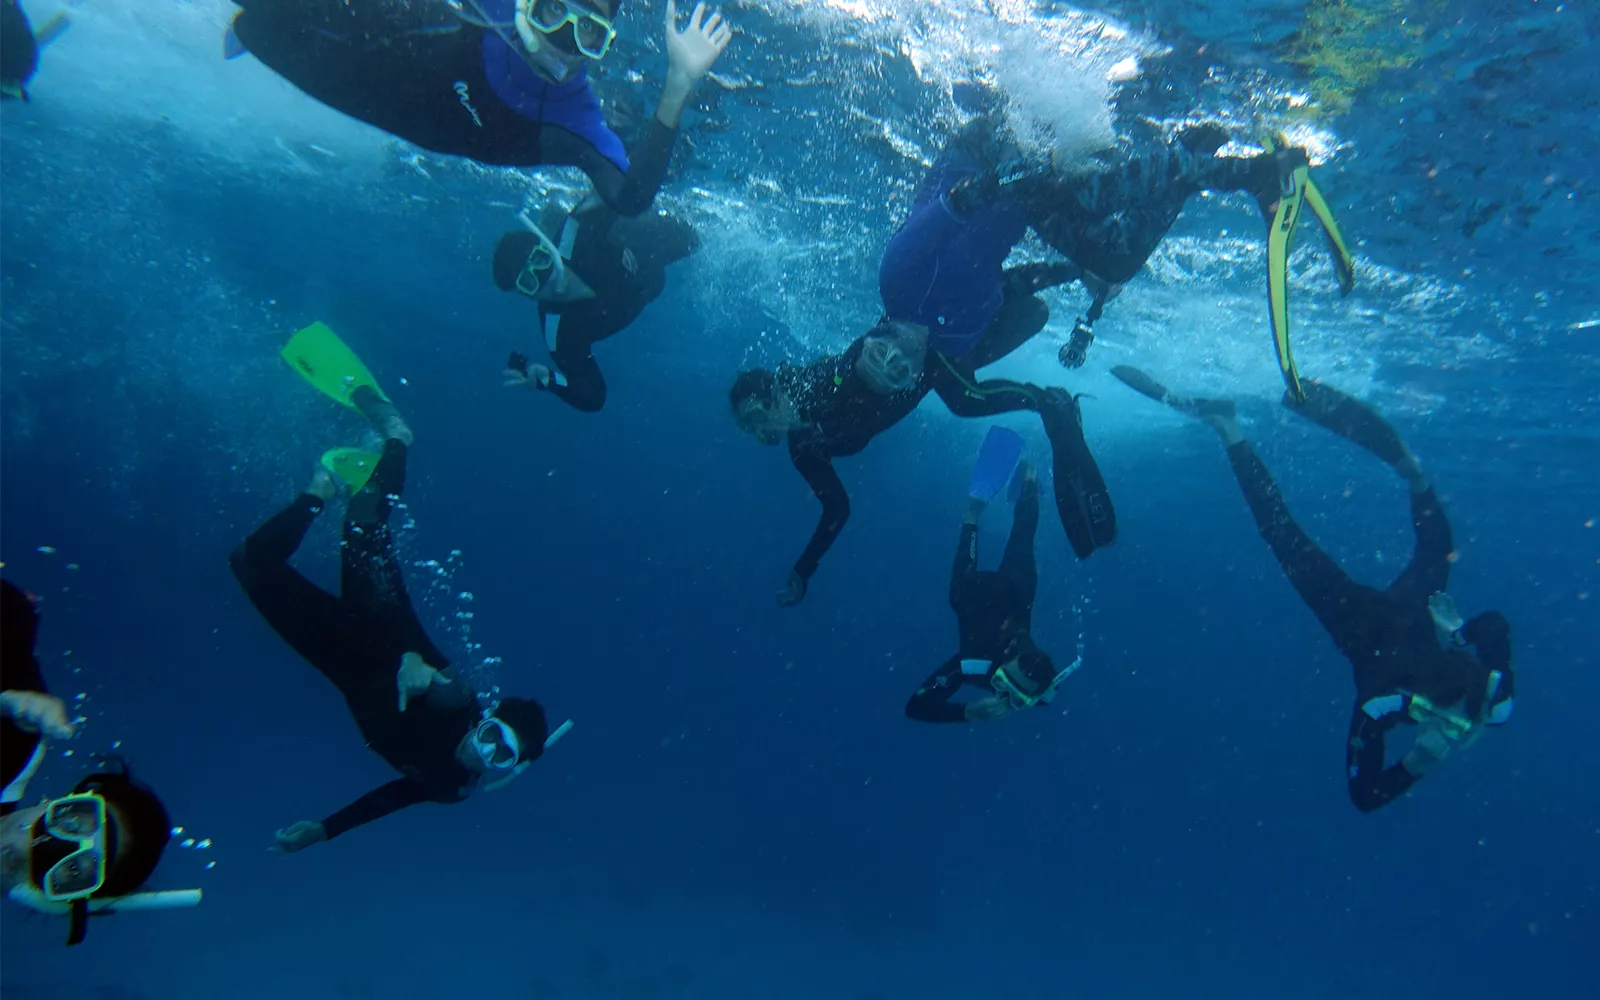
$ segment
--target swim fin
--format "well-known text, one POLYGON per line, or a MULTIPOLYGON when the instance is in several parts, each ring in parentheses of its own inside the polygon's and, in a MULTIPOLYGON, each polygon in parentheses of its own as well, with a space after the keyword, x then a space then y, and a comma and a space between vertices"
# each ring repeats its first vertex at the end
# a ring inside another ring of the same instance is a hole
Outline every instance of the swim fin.
POLYGON ((352 494, 360 493, 376 470, 382 454, 351 447, 341 447, 328 450, 321 457, 321 465, 334 476, 347 485, 352 494))
MULTIPOLYGON (((1287 295, 1287 263, 1293 237, 1298 226, 1303 204, 1303 193, 1309 170, 1304 167, 1296 167, 1281 177, 1277 206, 1269 224, 1268 245, 1268 288, 1270 320, 1278 362, 1287 389, 1298 400, 1302 395, 1298 373, 1292 353, 1287 295)), ((1273 136, 1262 140, 1268 152, 1273 152, 1282 141, 1282 136, 1273 136)))
POLYGON ((1004 489, 1019 465, 1024 446, 1022 436, 1011 429, 997 425, 991 426, 980 450, 973 472, 969 488, 969 496, 987 502, 1004 489))
POLYGON ((1061 388, 1048 389, 1038 409, 1052 446, 1055 490, 1058 512, 1070 544, 1079 559, 1087 559, 1098 549, 1111 545, 1117 536, 1115 512, 1103 477, 1084 437, 1078 402, 1061 388))
POLYGON ((336 401, 360 412, 353 400, 354 391, 364 386, 370 388, 385 402, 390 401, 364 364, 327 325, 319 321, 297 332, 280 352, 284 360, 314 387, 336 401))
MULTIPOLYGON (((1187 415, 1203 419, 1214 417, 1232 418, 1236 416, 1236 406, 1232 400, 1220 398, 1186 397, 1177 395, 1143 371, 1129 366, 1114 366, 1110 373, 1129 387, 1153 400, 1167 405, 1187 415)), ((1286 390, 1285 399, 1291 398, 1286 390)))
POLYGON ((1354 288, 1355 280, 1353 259, 1337 223, 1315 183, 1307 176, 1303 189, 1304 202, 1318 218, 1328 242, 1342 296, 1347 296, 1354 288))
POLYGON ((225 31, 223 42, 223 55, 225 60, 233 60, 247 54, 248 50, 244 44, 238 37, 231 24, 225 31))
POLYGON ((1307 380, 1302 384, 1303 396, 1296 401, 1288 392, 1283 399, 1286 406, 1332 432, 1363 448, 1390 466, 1395 467, 1415 462, 1410 451, 1393 427, 1375 411, 1357 399, 1315 380, 1307 380))
POLYGON ((71 25, 71 18, 67 11, 63 10, 57 12, 44 22, 42 26, 35 30, 34 35, 36 45, 41 49, 49 45, 59 38, 71 25))

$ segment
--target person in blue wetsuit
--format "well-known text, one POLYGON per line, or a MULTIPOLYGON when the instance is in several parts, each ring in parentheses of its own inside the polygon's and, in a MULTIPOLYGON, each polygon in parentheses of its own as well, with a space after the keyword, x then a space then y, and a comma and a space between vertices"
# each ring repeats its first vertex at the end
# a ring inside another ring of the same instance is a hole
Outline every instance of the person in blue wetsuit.
POLYGON ((1024 462, 1016 473, 1022 480, 1011 529, 1000 565, 994 572, 978 570, 978 523, 987 501, 971 496, 952 569, 949 602, 958 619, 959 651, 931 674, 908 701, 904 713, 912 720, 935 723, 970 722, 996 719, 1012 711, 1051 702, 1061 681, 1075 668, 1057 671, 1053 662, 1031 639, 1031 615, 1039 579, 1033 548, 1039 517, 1038 487, 1032 467, 1024 462), (982 692, 981 696, 965 702, 954 697, 966 686, 982 692))
POLYGON ((276 832, 277 850, 295 852, 421 802, 455 803, 510 781, 542 755, 547 737, 546 716, 538 701, 507 696, 489 713, 426 634, 407 594, 387 520, 404 487, 406 459, 413 434, 393 405, 365 386, 355 390, 353 402, 387 439, 370 480, 350 499, 341 548, 341 584, 339 597, 319 589, 288 564, 324 505, 336 495, 339 487, 326 468, 319 466, 309 487, 294 502, 256 529, 230 557, 232 572, 264 619, 284 640, 340 690, 367 745, 402 775, 320 821, 302 820, 276 832))
POLYGON ((607 126, 586 73, 588 63, 604 57, 616 33, 611 24, 621 0, 242 0, 228 39, 230 55, 246 51, 318 101, 429 150, 500 166, 575 165, 587 174, 600 197, 620 214, 637 214, 649 206, 662 182, 686 101, 731 40, 731 27, 697 4, 686 29, 678 29, 676 4, 667 0, 666 37, 669 71, 655 117, 630 158, 618 136, 607 126))
POLYGON ((1416 545, 1411 560, 1390 586, 1382 590, 1355 582, 1295 521, 1272 475, 1238 427, 1233 401, 1178 397, 1139 370, 1120 366, 1112 373, 1143 394, 1208 423, 1222 438, 1235 475, 1259 530, 1289 581, 1352 666, 1356 692, 1346 744, 1348 793, 1361 812, 1372 812, 1404 794, 1454 748, 1474 741, 1488 726, 1507 722, 1512 714, 1515 685, 1509 624, 1502 612, 1490 610, 1464 622, 1447 591, 1454 554, 1452 532, 1437 493, 1417 459, 1390 424, 1363 403, 1331 387, 1306 379, 1303 401, 1285 394, 1284 405, 1367 451, 1390 466, 1408 484, 1416 545), (1397 761, 1389 763, 1385 738, 1400 724, 1418 727, 1414 745, 1397 761))
MULTIPOLYGON (((1019 155, 1005 137, 1005 130, 992 115, 981 115, 954 137, 918 187, 912 209, 885 249, 879 268, 880 292, 887 318, 921 325, 929 330, 929 348, 954 361, 970 356, 996 319, 1006 299, 1005 260, 1029 228, 1026 207, 1017 199, 999 196, 978 201, 959 212, 950 202, 949 193, 997 164, 1019 155)), ((1081 269, 1062 262, 1055 271, 1053 284, 1066 284, 1081 277, 1081 269)))
POLYGON ((1288 173, 1309 163, 1305 149, 1288 148, 1246 157, 1215 155, 1230 139, 1227 130, 1214 123, 1202 123, 1182 130, 1173 142, 1126 143, 1102 153, 1090 163, 1070 170, 1028 161, 1012 145, 997 143, 992 147, 1000 154, 981 164, 982 169, 957 178, 945 200, 955 213, 966 215, 994 213, 1000 204, 1009 226, 1030 226, 1048 246, 1082 268, 1082 279, 1093 300, 1085 318, 1079 320, 1069 343, 1060 350, 1060 362, 1071 369, 1082 365, 1093 337, 1092 327, 1105 305, 1138 273, 1165 238, 1192 195, 1205 191, 1250 193, 1270 221, 1277 203, 1280 181, 1288 173))

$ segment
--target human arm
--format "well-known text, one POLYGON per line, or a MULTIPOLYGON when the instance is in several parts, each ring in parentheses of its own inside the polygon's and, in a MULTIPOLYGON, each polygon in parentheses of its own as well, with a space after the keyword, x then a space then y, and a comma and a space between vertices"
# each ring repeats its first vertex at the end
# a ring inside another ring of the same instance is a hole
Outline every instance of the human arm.
POLYGON ((345 807, 324 819, 318 824, 324 833, 322 839, 330 840, 355 828, 385 817, 404 808, 429 800, 429 796, 421 783, 408 778, 398 778, 369 792, 345 807))
POLYGON ((1512 659, 1509 622, 1500 611, 1488 611, 1467 622, 1460 630, 1460 635, 1465 642, 1475 647, 1480 662, 1490 670, 1501 672, 1500 685, 1493 695, 1493 702, 1485 707, 1488 722, 1503 723, 1509 719, 1515 694, 1515 672, 1512 659))
POLYGON ((832 463, 831 459, 795 441, 795 434, 790 434, 789 445, 792 461, 821 504, 823 509, 817 525, 805 549, 791 571, 788 585, 779 599, 786 606, 798 603, 804 597, 809 579, 816 571, 822 558, 833 544, 850 516, 850 506, 848 494, 832 463), (798 581, 798 594, 794 589, 798 581))
POLYGON ((954 657, 943 664, 930 675, 908 701, 905 707, 905 715, 912 720, 933 723, 956 723, 968 721, 965 713, 966 705, 952 700, 964 681, 959 657, 954 657))
POLYGON ((72 738, 74 729, 61 699, 40 691, 16 690, 0 691, 0 715, 12 721, 17 727, 25 732, 38 734, 51 739, 64 740, 72 738))
POLYGON ((1385 735, 1398 721, 1397 713, 1403 713, 1404 697, 1394 694, 1392 704, 1388 698, 1373 699, 1355 708, 1352 714, 1347 751, 1348 788, 1350 797, 1355 806, 1364 813, 1373 812, 1406 792, 1420 777, 1426 766, 1420 758, 1410 761, 1418 770, 1413 772, 1404 761, 1385 767, 1385 735))
POLYGON ((669 129, 676 130, 680 123, 682 112, 697 85, 708 73, 731 40, 731 26, 723 21, 720 12, 713 11, 707 18, 705 3, 697 3, 690 16, 688 27, 680 31, 677 26, 678 11, 674 0, 668 0, 666 7, 666 43, 669 67, 654 120, 669 129))

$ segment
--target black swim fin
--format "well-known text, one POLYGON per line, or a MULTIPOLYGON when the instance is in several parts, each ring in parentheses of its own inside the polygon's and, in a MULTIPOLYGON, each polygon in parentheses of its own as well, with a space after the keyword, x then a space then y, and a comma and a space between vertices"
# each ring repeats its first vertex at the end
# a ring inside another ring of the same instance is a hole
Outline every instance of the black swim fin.
POLYGON ((1141 370, 1128 366, 1114 366, 1111 370, 1112 375, 1136 391, 1154 400, 1165 404, 1185 414, 1203 419, 1211 417, 1233 418, 1237 413, 1233 400, 1217 398, 1194 398, 1175 395, 1166 387, 1141 370))
POLYGON ((1286 406, 1330 431, 1365 449, 1390 466, 1398 467, 1414 462, 1410 451, 1393 427, 1376 412, 1365 404, 1341 391, 1314 380, 1306 379, 1301 382, 1303 397, 1297 401, 1291 392, 1286 392, 1283 401, 1286 406))
POLYGON ((1111 545, 1117 536, 1115 512, 1106 484, 1084 436, 1078 402, 1061 388, 1046 389, 1039 411, 1052 446, 1055 489, 1058 512, 1070 544, 1078 558, 1087 559, 1098 549, 1111 545))

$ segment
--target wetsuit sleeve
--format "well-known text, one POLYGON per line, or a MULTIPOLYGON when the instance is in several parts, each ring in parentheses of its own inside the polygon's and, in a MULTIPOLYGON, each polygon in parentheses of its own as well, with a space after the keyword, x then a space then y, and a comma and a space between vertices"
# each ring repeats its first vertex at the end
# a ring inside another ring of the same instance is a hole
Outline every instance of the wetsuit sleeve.
POLYGON ((430 800, 422 784, 407 778, 399 778, 375 789, 320 822, 329 840, 355 828, 385 817, 404 808, 430 800))
POLYGON ((961 672, 960 659, 956 657, 948 661, 930 675, 905 706, 905 715, 912 720, 934 723, 953 723, 966 722, 965 705, 951 700, 965 680, 961 672))
POLYGON ((625 173, 586 141, 566 130, 549 126, 542 128, 540 140, 546 162, 555 165, 571 165, 583 170, 604 202, 621 215, 632 216, 640 214, 650 206, 664 179, 678 132, 653 117, 644 138, 629 150, 629 170, 625 173))
POLYGON ((671 264, 688 257, 700 248, 700 239, 694 227, 685 220, 672 216, 663 216, 649 235, 651 242, 650 253, 664 264, 671 264))
POLYGON ((1358 704, 1353 711, 1347 748, 1348 784, 1350 798, 1356 807, 1364 813, 1373 812, 1406 792, 1419 779, 1398 762, 1385 769, 1385 734, 1395 723, 1387 718, 1373 719, 1358 704))
POLYGON ((850 516, 850 506, 848 494, 830 459, 824 457, 797 444, 791 434, 789 447, 793 463, 822 505, 822 514, 806 548, 794 566, 794 571, 807 582, 816 571, 821 559, 831 547, 850 516))
POLYGON ((4 594, 0 598, 3 615, 0 619, 0 647, 4 648, 0 656, 0 689, 48 693, 34 650, 37 630, 37 613, 32 602, 22 590, 8 581, 0 582, 4 594))

